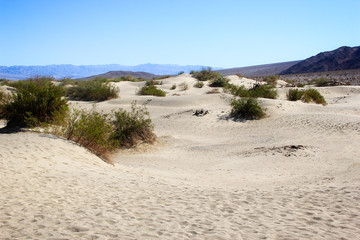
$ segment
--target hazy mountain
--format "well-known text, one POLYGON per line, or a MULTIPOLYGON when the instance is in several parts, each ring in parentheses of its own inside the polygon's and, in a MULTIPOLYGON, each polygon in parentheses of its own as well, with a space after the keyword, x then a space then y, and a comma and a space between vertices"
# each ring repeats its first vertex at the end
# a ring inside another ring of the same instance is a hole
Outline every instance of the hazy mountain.
POLYGON ((247 77, 254 77, 270 75, 277 75, 281 72, 296 64, 300 62, 301 61, 292 61, 288 62, 285 62, 269 64, 252 66, 236 68, 217 70, 217 71, 226 76, 231 75, 240 74, 247 77))
POLYGON ((66 77, 73 78, 81 78, 105 73, 111 71, 123 71, 142 72, 146 72, 157 75, 169 75, 178 74, 180 71, 189 72, 192 70, 198 70, 202 68, 202 66, 196 65, 189 65, 185 66, 166 64, 167 65, 159 64, 143 64, 135 66, 126 66, 115 64, 111 64, 107 65, 83 65, 79 66, 71 65, 57 65, 35 66, 12 66, 8 67, 4 66, 0 66, 0 78, 6 78, 11 80, 24 79, 35 76, 52 76, 58 79, 66 77))
POLYGON ((136 78, 152 79, 153 78, 158 77, 158 75, 150 74, 152 73, 142 72, 123 71, 111 71, 103 74, 95 75, 83 78, 76 79, 79 80, 91 80, 97 78, 105 78, 112 79, 127 76, 125 75, 129 75, 136 78))
POLYGON ((323 52, 311 57, 304 60, 281 72, 281 74, 293 74, 304 73, 321 72, 343 70, 356 69, 360 69, 360 47, 348 47, 344 46, 332 51, 323 52))

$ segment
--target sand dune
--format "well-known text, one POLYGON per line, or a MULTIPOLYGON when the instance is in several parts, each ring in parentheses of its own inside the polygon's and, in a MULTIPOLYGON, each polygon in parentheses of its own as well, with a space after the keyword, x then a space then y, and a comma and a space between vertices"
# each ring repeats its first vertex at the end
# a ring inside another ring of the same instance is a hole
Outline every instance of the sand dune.
MULTIPOLYGON (((325 106, 285 101, 286 88, 279 88, 280 97, 276 100, 260 99, 261 104, 267 108, 268 117, 257 121, 236 122, 228 119, 230 94, 205 94, 210 88, 206 86, 201 89, 191 87, 196 81, 187 74, 179 76, 165 79, 160 87, 169 93, 166 97, 138 96, 134 93, 141 83, 120 82, 115 84, 121 88, 120 98, 96 104, 97 109, 107 111, 120 107, 128 109, 132 101, 146 105, 154 122, 158 141, 153 145, 142 145, 135 149, 122 150, 112 156, 114 166, 105 163, 78 145, 50 135, 32 133, 0 134, 1 149, 0 154, 0 239, 359 239, 360 233, 360 117, 360 87, 332 87, 319 89, 329 104, 325 106), (170 90, 172 84, 186 82, 190 87, 188 91, 170 90), (199 109, 209 110, 209 114, 201 117, 194 116, 193 112, 199 109)), ((252 84, 252 80, 232 76, 230 81, 240 84, 252 84)), ((91 108, 92 103, 80 102, 73 106, 91 108)))

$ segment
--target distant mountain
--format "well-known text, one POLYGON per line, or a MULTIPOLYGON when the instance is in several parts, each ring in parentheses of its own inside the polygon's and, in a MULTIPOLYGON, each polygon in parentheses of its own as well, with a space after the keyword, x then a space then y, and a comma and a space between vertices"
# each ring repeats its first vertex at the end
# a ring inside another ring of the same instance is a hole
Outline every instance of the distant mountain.
POLYGON ((97 78, 105 78, 112 79, 122 77, 129 75, 135 78, 151 79, 159 76, 150 73, 144 72, 120 71, 111 71, 103 74, 95 75, 83 78, 76 79, 79 80, 91 80, 97 78))
POLYGON ((12 66, 8 67, 4 66, 0 66, 0 78, 5 78, 11 80, 26 79, 35 76, 52 76, 58 79, 66 77, 67 78, 81 78, 105 73, 111 71, 123 71, 142 72, 146 72, 157 75, 170 75, 177 74, 182 71, 186 72, 190 72, 192 70, 199 70, 204 66, 194 65, 189 65, 185 66, 166 64, 167 65, 159 64, 143 64, 135 66, 126 66, 115 64, 110 64, 108 65, 83 65, 79 66, 71 65, 57 65, 35 66, 12 66))
POLYGON ((313 56, 302 61, 281 72, 280 74, 291 74, 306 73, 321 72, 343 70, 356 69, 360 69, 360 47, 348 47, 344 46, 332 51, 324 52, 320 53, 315 56, 313 56))
POLYGON ((289 62, 285 62, 270 64, 252 66, 236 68, 224 69, 216 71, 226 76, 231 75, 240 74, 247 77, 255 77, 271 75, 277 75, 281 72, 298 63, 302 61, 291 61, 289 62))

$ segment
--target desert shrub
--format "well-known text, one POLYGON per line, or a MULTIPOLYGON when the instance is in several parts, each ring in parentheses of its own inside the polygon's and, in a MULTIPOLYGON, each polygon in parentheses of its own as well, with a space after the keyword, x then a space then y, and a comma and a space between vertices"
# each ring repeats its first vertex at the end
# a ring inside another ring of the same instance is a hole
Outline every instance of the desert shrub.
POLYGON ((26 83, 16 84, 17 91, 4 99, 2 105, 2 115, 7 121, 7 126, 13 127, 16 126, 22 127, 29 126, 38 126, 45 123, 51 123, 55 121, 59 121, 64 118, 68 108, 67 100, 62 97, 65 95, 63 88, 56 86, 48 80, 44 79, 30 79, 32 80, 23 81, 26 83))
POLYGON ((244 97, 259 98, 265 98, 276 99, 277 95, 278 95, 276 90, 270 85, 261 85, 257 84, 252 87, 253 88, 247 89, 243 86, 239 86, 232 84, 228 84, 224 87, 224 91, 230 93, 235 96, 244 97))
POLYGON ((193 86, 197 88, 202 88, 204 85, 204 83, 200 81, 197 81, 193 86))
POLYGON ((296 86, 300 88, 300 87, 304 87, 306 85, 303 83, 298 83, 296 86))
POLYGON ((245 77, 241 74, 239 73, 234 75, 239 76, 237 77, 241 78, 245 77))
POLYGON ((73 85, 75 85, 79 82, 76 80, 68 78, 65 78, 60 81, 60 86, 73 85))
POLYGON ((184 74, 184 71, 181 71, 177 74, 179 75, 184 74))
POLYGON ((326 105, 326 102, 323 96, 315 89, 300 90, 296 89, 290 89, 288 93, 287 94, 287 99, 291 101, 295 101, 300 100, 306 103, 313 102, 319 104, 326 105))
POLYGON ((165 75, 161 76, 153 77, 152 80, 160 80, 168 78, 170 78, 170 75, 165 75))
POLYGON ((301 99, 302 101, 307 103, 309 102, 313 102, 319 104, 325 105, 327 104, 323 96, 315 89, 308 89, 306 90, 305 90, 303 95, 301 99))
POLYGON ((214 80, 215 79, 222 75, 219 73, 212 71, 210 67, 208 68, 204 68, 200 71, 193 71, 191 72, 192 76, 196 78, 197 80, 202 81, 214 80))
POLYGON ((262 98, 276 99, 278 94, 277 93, 277 92, 272 85, 257 85, 259 84, 255 85, 250 89, 248 90, 249 94, 250 97, 259 98, 259 97, 262 98))
POLYGON ((335 85, 335 82, 329 79, 325 78, 317 78, 319 79, 314 79, 310 82, 313 84, 317 87, 333 86, 335 85))
POLYGON ((217 89, 212 89, 206 92, 206 94, 216 94, 220 93, 219 89, 215 88, 217 89))
POLYGON ((140 95, 150 95, 162 97, 166 96, 166 92, 162 90, 157 88, 157 86, 153 85, 145 85, 139 89, 137 93, 140 95))
POLYGON ((270 76, 265 76, 263 79, 263 81, 267 83, 268 85, 272 85, 275 86, 277 82, 277 81, 279 78, 279 76, 273 75, 268 75, 270 76))
POLYGON ((181 91, 185 91, 189 89, 189 85, 185 82, 183 82, 179 84, 179 86, 181 90, 181 91))
POLYGON ((148 112, 145 107, 137 107, 135 103, 133 103, 131 109, 131 113, 121 109, 117 111, 113 112, 115 120, 112 122, 113 126, 113 131, 111 135, 111 140, 113 145, 117 147, 132 147, 138 144, 139 142, 152 143, 155 141, 156 137, 153 131, 153 125, 148 112))
POLYGON ((112 133, 112 125, 110 124, 110 120, 109 115, 98 112, 93 108, 92 110, 83 110, 73 109, 70 114, 68 114, 60 128, 56 130, 55 134, 60 135, 79 144, 106 161, 108 161, 108 154, 113 148, 109 140, 112 133))
POLYGON ((222 87, 226 86, 229 82, 230 81, 223 76, 224 75, 218 74, 217 75, 215 78, 211 79, 210 84, 209 86, 212 87, 222 87))
POLYGON ((237 99, 232 100, 231 105, 232 109, 230 115, 235 118, 247 119, 251 120, 255 119, 259 119, 264 118, 265 114, 264 110, 260 107, 258 102, 257 99, 251 98, 243 98, 236 100, 237 99))
POLYGON ((147 80, 145 83, 146 86, 155 85, 161 85, 164 83, 162 81, 158 81, 153 79, 151 80, 147 80))
POLYGON ((287 99, 290 101, 296 101, 301 99, 305 91, 304 90, 294 89, 290 89, 287 94, 287 99))
POLYGON ((171 90, 175 90, 177 86, 175 85, 177 84, 173 84, 170 89, 171 90))
POLYGON ((118 95, 119 89, 109 83, 108 83, 106 79, 95 79, 93 80, 85 81, 81 81, 75 86, 71 87, 66 90, 66 96, 70 98, 69 99, 73 100, 92 101, 103 101, 118 97, 118 95))

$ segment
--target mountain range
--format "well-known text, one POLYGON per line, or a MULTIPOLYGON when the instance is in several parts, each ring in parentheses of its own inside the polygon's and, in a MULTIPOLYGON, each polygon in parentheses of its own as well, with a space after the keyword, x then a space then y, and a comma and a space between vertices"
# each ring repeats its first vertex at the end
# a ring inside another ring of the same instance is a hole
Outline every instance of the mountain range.
MULTIPOLYGON (((152 64, 148 63, 135 66, 127 66, 115 64, 103 65, 83 65, 79 66, 71 65, 58 65, 36 66, 0 66, 0 78, 5 78, 11 80, 26 79, 33 76, 52 76, 58 79, 64 78, 85 79, 90 79, 94 76, 108 74, 104 76, 118 76, 131 75, 135 77, 140 76, 144 78, 150 78, 154 75, 174 75, 180 72, 189 72, 192 70, 199 70, 205 66, 191 65, 184 66, 169 64, 152 64)), ((240 74, 249 77, 256 77, 270 75, 280 75, 306 73, 334 71, 341 70, 360 69, 360 47, 350 47, 344 46, 332 51, 323 52, 303 60, 244 67, 227 69, 213 68, 224 75, 229 75, 240 74)))
POLYGON ((4 66, 0 66, 0 78, 5 78, 10 80, 14 80, 25 79, 35 76, 52 76, 57 79, 66 78, 82 78, 94 75, 102 74, 111 71, 122 71, 141 72, 145 72, 150 73, 156 75, 172 75, 177 74, 182 71, 185 72, 189 72, 192 70, 199 70, 204 66, 196 65, 189 65, 183 66, 171 64, 152 64, 148 63, 134 66, 127 66, 115 64, 101 65, 82 65, 78 66, 67 64, 69 65, 57 65, 35 66, 12 66, 8 67, 4 66))

